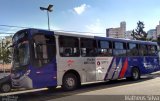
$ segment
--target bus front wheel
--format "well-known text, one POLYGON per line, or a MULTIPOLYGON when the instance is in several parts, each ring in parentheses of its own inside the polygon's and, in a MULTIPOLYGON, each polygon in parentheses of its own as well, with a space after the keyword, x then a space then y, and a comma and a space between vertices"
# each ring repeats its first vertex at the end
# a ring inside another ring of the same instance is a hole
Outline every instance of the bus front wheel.
POLYGON ((70 91, 76 89, 78 85, 78 80, 75 74, 71 73, 66 73, 68 74, 65 74, 63 78, 62 85, 63 90, 68 91, 70 91))

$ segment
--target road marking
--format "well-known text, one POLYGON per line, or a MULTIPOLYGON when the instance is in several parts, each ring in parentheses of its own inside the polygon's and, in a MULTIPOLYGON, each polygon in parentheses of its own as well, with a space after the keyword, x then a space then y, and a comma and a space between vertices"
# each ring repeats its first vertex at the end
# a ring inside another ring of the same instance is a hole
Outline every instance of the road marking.
POLYGON ((42 88, 40 89, 34 89, 30 90, 18 91, 14 92, 4 93, 0 94, 0 96, 8 96, 12 95, 21 94, 33 92, 39 91, 48 90, 48 88, 42 88))

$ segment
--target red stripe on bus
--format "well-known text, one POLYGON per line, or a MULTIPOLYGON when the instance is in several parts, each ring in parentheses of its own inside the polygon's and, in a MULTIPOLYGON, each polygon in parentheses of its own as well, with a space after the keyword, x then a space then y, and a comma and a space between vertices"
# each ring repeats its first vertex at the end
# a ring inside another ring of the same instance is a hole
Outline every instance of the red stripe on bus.
POLYGON ((128 59, 126 59, 122 69, 120 73, 120 78, 123 78, 128 67, 128 59))

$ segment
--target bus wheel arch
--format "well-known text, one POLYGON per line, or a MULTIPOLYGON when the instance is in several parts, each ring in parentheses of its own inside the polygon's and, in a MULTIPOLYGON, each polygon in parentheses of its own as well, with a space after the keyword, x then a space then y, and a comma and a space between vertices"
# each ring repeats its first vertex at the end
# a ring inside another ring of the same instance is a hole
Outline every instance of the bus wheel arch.
POLYGON ((68 91, 73 90, 77 88, 81 85, 81 79, 79 73, 75 70, 69 70, 65 72, 63 76, 62 82, 62 86, 63 90, 68 91), (73 82, 73 85, 69 85, 68 81, 69 83, 69 81, 73 82))

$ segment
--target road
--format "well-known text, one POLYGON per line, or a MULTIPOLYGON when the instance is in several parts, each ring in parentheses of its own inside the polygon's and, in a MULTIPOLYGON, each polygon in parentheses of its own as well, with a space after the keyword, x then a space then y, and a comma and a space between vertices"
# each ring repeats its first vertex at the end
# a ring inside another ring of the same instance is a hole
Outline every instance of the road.
MULTIPOLYGON (((99 99, 99 101, 101 101, 101 97, 102 98, 106 99, 107 94, 109 99, 110 98, 115 101, 119 99, 120 98, 124 100, 126 96, 123 95, 141 95, 140 98, 142 95, 146 95, 144 98, 148 100, 148 95, 155 95, 155 97, 159 97, 158 98, 153 100, 160 100, 160 96, 156 96, 157 95, 160 95, 160 74, 159 72, 148 76, 146 76, 141 79, 137 81, 130 81, 123 79, 124 80, 119 80, 106 82, 90 84, 83 85, 82 87, 74 91, 66 92, 62 91, 62 89, 58 88, 57 89, 53 91, 49 91, 46 89, 44 89, 40 91, 24 93, 25 94, 15 94, 9 93, 12 95, 8 96, 11 98, 18 99, 13 101, 18 101, 58 101, 80 101, 84 100, 89 99, 93 101, 99 99), (120 95, 122 96, 119 96, 120 95)), ((7 98, 7 96, 4 96, 4 94, 0 94, 1 98, 2 99, 7 98)))

